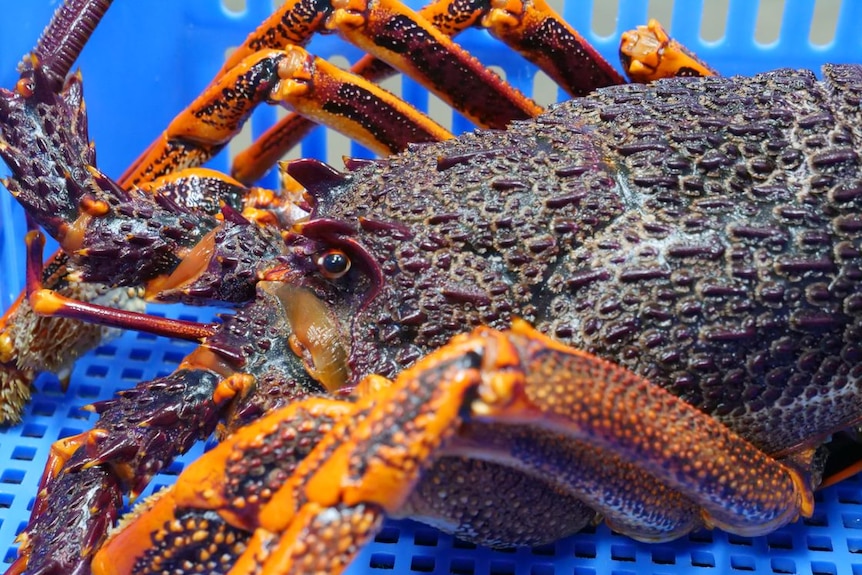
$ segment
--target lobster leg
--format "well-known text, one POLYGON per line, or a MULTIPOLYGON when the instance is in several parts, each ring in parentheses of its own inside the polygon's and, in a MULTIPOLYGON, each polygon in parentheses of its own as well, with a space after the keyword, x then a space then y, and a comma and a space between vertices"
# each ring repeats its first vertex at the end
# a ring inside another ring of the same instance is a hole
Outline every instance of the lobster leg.
POLYGON ((762 534, 813 511, 813 495, 802 473, 771 458, 714 420, 661 389, 616 366, 560 344, 519 323, 513 330, 510 342, 495 350, 498 372, 485 377, 479 391, 480 401, 472 406, 475 417, 508 424, 525 423, 560 432, 598 447, 609 448, 666 484, 680 491, 699 506, 706 524, 744 535, 762 534))
POLYGON ((121 178, 125 186, 202 163, 216 153, 235 136, 255 106, 264 101, 281 102, 317 119, 334 125, 356 139, 384 154, 402 150, 411 142, 427 142, 450 138, 450 134, 426 117, 374 85, 347 74, 319 59, 313 59, 301 48, 292 46, 285 50, 260 51, 249 56, 198 97, 193 104, 173 120, 167 129, 121 178), (234 98, 225 101, 224 93, 235 94, 234 98))
MULTIPOLYGON (((623 79, 600 54, 543 0, 513 0, 493 3, 489 0, 437 0, 424 7, 417 13, 445 35, 454 37, 470 27, 481 26, 536 65, 573 96, 584 96, 597 88, 624 83, 623 79)), ((715 75, 715 71, 678 42, 670 38, 657 21, 653 20, 647 25, 623 34, 620 47, 620 57, 625 72, 633 81, 648 82, 667 77, 701 75, 715 75)), ((294 114, 282 119, 236 157, 232 168, 234 176, 244 182, 250 183, 258 179, 280 158, 301 141, 313 127, 310 121, 294 114)), ((372 81, 378 82, 392 75, 395 70, 369 53, 351 68, 352 72, 372 81)), ((516 118, 503 116, 504 110, 497 110, 499 121, 506 123, 516 118)))
POLYGON ((119 180, 120 185, 125 188, 158 178, 183 169, 201 165, 221 150, 237 133, 256 105, 266 100, 277 79, 275 72, 277 57, 264 57, 238 64, 228 74, 221 75, 187 108, 178 115, 161 135, 133 162, 119 180), (225 99, 223 95, 229 93, 232 97, 225 99))
POLYGON ((342 9, 336 10, 327 25, 347 40, 409 75, 481 127, 502 129, 513 119, 526 119, 541 113, 541 108, 512 88, 505 85, 499 77, 489 72, 479 63, 423 18, 396 0, 349 0, 342 9))
MULTIPOLYGON (((291 113, 267 130, 247 148, 237 155, 232 166, 232 175, 241 181, 249 184, 259 179, 282 157, 292 148, 300 143, 316 125, 311 119, 296 113, 291 113)), ((436 2, 426 5, 417 13, 450 38, 477 23, 482 11, 475 7, 470 13, 464 2, 450 1, 444 6, 444 2, 436 2)), ((356 62, 350 69, 351 73, 373 82, 379 82, 397 73, 396 69, 369 53, 356 62)))
MULTIPOLYGON (((748 535, 766 532, 813 510, 812 492, 800 472, 773 459, 704 414, 618 366, 559 344, 520 322, 505 334, 484 328, 457 338, 405 371, 390 385, 369 385, 370 393, 343 405, 344 413, 326 424, 331 427, 277 490, 254 491, 266 497, 249 497, 237 487, 245 485, 244 460, 258 461, 256 454, 285 428, 294 429, 297 413, 319 409, 338 410, 329 400, 305 400, 274 412, 234 434, 186 469, 158 512, 136 514, 97 555, 97 573, 133 573, 154 558, 150 547, 128 553, 129 542, 153 539, 151 518, 159 524, 189 509, 216 511, 229 524, 254 533, 232 573, 341 573, 361 544, 372 536, 383 514, 398 514, 430 465, 462 439, 466 425, 525 426, 558 434, 600 450, 615 451, 627 465, 634 465, 654 480, 635 487, 621 480, 609 500, 629 500, 652 490, 656 482, 678 492, 695 505, 705 524, 748 535)), ((495 446, 474 445, 476 454, 495 446)), ((530 466, 529 454, 520 463, 530 466)))
MULTIPOLYGON (((231 81, 220 78, 236 76, 235 69, 255 52, 267 49, 284 49, 286 45, 305 45, 314 33, 333 31, 411 76, 476 123, 485 127, 502 128, 512 119, 525 119, 541 113, 541 108, 505 83, 421 17, 396 0, 355 1, 351 3, 335 4, 320 0, 299 0, 286 3, 255 31, 228 61, 217 79, 189 109, 178 116, 168 129, 121 177, 122 185, 165 173, 170 166, 188 166, 201 163, 217 152, 238 129, 245 116, 244 108, 255 104, 231 103, 244 111, 236 114, 229 128, 208 118, 212 93, 222 95, 221 88, 214 87, 231 81), (210 132, 210 125, 218 124, 218 132, 210 132)), ((243 90, 232 92, 242 96, 243 90)))
POLYGON ((620 48, 620 59, 627 75, 635 82, 648 83, 662 78, 673 77, 710 76, 717 75, 716 71, 710 67, 684 46, 670 37, 661 25, 655 20, 650 20, 647 26, 639 26, 636 30, 624 32, 621 37, 620 48))

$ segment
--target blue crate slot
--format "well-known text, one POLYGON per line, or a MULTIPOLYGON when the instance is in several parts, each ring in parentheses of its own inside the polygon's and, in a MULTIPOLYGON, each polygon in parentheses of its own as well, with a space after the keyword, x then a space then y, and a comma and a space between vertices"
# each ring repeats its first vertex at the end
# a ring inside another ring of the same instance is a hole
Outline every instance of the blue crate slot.
MULTIPOLYGON (((673 543, 654 545, 636 543, 601 526, 545 547, 496 551, 469 545, 410 521, 390 521, 349 570, 352 575, 378 573, 484 575, 701 574, 730 573, 838 575, 862 574, 862 481, 857 477, 818 494, 814 517, 758 538, 737 537, 721 532, 699 532, 673 543)), ((92 139, 96 142, 100 168, 117 176, 187 102, 191 100, 221 65, 225 51, 240 42, 271 8, 269 0, 247 0, 243 11, 232 13, 215 0, 151 0, 147 2, 117 1, 81 57, 92 139)), ((25 525, 50 444, 58 438, 89 429, 96 418, 81 407, 145 380, 171 372, 192 346, 187 343, 128 333, 84 357, 76 366, 66 392, 53 376, 42 376, 21 425, 0 430, 0 567, 15 557, 14 537, 25 525)), ((669 22, 670 32, 726 74, 749 74, 781 66, 818 68, 822 63, 859 61, 862 54, 862 1, 838 0, 827 4, 841 6, 832 42, 818 47, 807 41, 819 4, 814 0, 788 0, 764 4, 765 16, 782 22, 778 39, 764 45, 754 40, 762 3, 755 0, 676 0, 669 22), (717 10, 726 30, 722 39, 710 42, 700 39, 703 16, 717 10)), ((563 8, 564 15, 614 63, 618 33, 645 21, 652 3, 647 0, 569 0, 563 8), (593 30, 594 8, 605 5, 616 6, 618 16, 612 32, 593 30)), ((57 2, 34 0, 0 7, 0 86, 11 87, 16 79, 15 66, 23 54, 33 46, 57 2)), ((23 284, 23 216, 4 191, 0 196, 0 309, 8 306, 23 284)), ((502 70, 513 83, 532 94, 537 71, 480 31, 469 31, 458 40, 483 61, 502 70)), ((331 136, 319 128, 303 146, 301 154, 338 160, 331 136)), ((352 63, 360 53, 333 37, 316 39, 309 48, 326 57, 341 53, 352 63)), ((156 305, 152 311, 171 317, 208 320, 215 311, 156 305)), ((204 447, 198 446, 155 480, 151 489, 170 484, 186 462, 198 456, 204 447)), ((410 81, 402 82, 402 95, 422 109, 429 108, 425 92, 410 81)), ((261 110, 252 118, 252 134, 260 134, 276 117, 274 110, 261 110)), ((443 118, 458 130, 469 129, 465 119, 443 118)), ((224 153, 211 164, 225 169, 228 153, 224 153)), ((554 99, 554 93, 535 94, 544 101, 554 99)), ((350 146, 347 153, 363 153, 350 146)))

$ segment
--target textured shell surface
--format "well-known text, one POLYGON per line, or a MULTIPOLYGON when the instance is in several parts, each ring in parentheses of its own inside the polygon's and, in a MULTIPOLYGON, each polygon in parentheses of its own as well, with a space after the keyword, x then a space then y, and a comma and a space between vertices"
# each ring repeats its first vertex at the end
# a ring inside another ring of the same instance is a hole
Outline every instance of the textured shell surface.
POLYGON ((747 78, 682 79, 604 89, 594 95, 559 105, 534 122, 521 122, 505 132, 481 131, 441 144, 421 146, 358 171, 347 185, 319 200, 316 215, 355 225, 355 239, 375 258, 385 278, 379 293, 350 312, 353 373, 377 372, 389 376, 457 333, 484 323, 501 329, 520 316, 559 340, 621 363, 726 423, 768 452, 782 451, 811 440, 812 430, 829 432, 853 422, 860 411, 862 276, 860 269, 860 101, 862 70, 857 66, 826 67, 823 82, 810 72, 778 71, 747 78))

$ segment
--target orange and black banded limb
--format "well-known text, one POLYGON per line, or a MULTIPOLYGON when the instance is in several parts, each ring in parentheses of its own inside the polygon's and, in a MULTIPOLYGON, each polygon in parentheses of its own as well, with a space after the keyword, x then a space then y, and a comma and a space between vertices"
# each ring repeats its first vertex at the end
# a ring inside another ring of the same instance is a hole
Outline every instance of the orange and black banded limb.
MULTIPOLYGON (((138 158, 120 179, 123 185, 164 175, 168 171, 202 163, 219 151, 240 128, 251 109, 265 98, 256 91, 241 88, 248 85, 265 86, 265 79, 256 77, 254 82, 244 79, 249 61, 260 61, 261 56, 252 54, 268 52, 272 61, 277 58, 270 50, 284 50, 287 45, 304 46, 316 33, 334 32, 409 75, 482 127, 502 128, 512 119, 527 119, 542 111, 534 102, 504 82, 420 16, 396 0, 360 0, 336 5, 327 0, 301 0, 286 3, 261 25, 231 57, 213 83, 186 111, 182 112, 142 156, 138 158), (226 108, 231 118, 210 118, 208 112, 216 96, 222 92, 214 86, 238 84, 234 93, 240 96, 213 110, 223 116, 226 108)), ((293 128, 281 130, 281 134, 305 132, 293 128)), ((359 129, 359 139, 366 139, 367 130, 359 129)), ((388 119, 384 111, 378 123, 385 124, 388 119)), ((349 129, 355 122, 341 122, 349 129)), ((389 146, 382 144, 373 147, 379 150, 389 146)))
MULTIPOLYGON (((597 88, 622 83, 623 79, 608 62, 558 15, 544 3, 511 3, 504 8, 492 7, 490 0, 438 0, 428 4, 418 11, 418 15, 443 34, 453 38, 468 28, 487 27, 506 43, 542 69, 572 94, 586 94, 597 88)), ((243 182, 252 182, 259 178, 311 130, 310 120, 290 114, 268 130, 235 158, 231 173, 243 182)), ((395 69, 371 53, 363 57, 350 68, 352 72, 371 81, 378 82, 396 73, 395 69)), ((484 123, 485 127, 501 127, 516 119, 522 119, 520 113, 513 114, 504 107, 493 104, 489 109, 495 119, 495 124, 484 123)), ((416 64, 404 63, 398 69, 414 68, 416 64)), ((471 86, 461 84, 459 89, 469 90, 471 86)), ((254 36, 258 38, 263 34, 260 29, 254 36)), ((269 37, 282 38, 273 32, 269 37)))
MULTIPOLYGON (((517 436, 520 427, 528 426, 600 449, 612 449, 625 463, 661 480, 658 486, 648 482, 624 486, 604 499, 622 508, 645 510, 636 494, 655 504, 654 495, 669 485, 679 496, 669 498, 684 510, 675 518, 673 504, 664 516, 645 514, 641 533, 632 517, 626 518, 629 535, 647 540, 664 540, 701 523, 751 535, 763 533, 798 516, 810 516, 814 498, 799 472, 779 463, 698 410, 618 366, 549 339, 520 321, 509 332, 483 328, 459 337, 406 370, 388 385, 375 382, 371 392, 344 403, 318 397, 291 404, 240 430, 182 472, 176 484, 144 505, 144 509, 113 533, 92 563, 95 575, 156 574, 190 564, 218 560, 218 555, 188 544, 203 522, 208 530, 232 534, 232 542, 241 552, 230 573, 336 575, 349 565, 358 548, 374 535, 385 515, 398 515, 420 482, 433 480, 436 460, 448 452, 518 465, 546 475, 554 462, 537 456, 548 444, 513 449, 511 445, 489 450, 476 439, 489 430, 507 440, 517 436), (272 483, 271 478, 292 471, 283 483, 272 483), (262 460, 268 473, 259 473, 262 460)), ((578 487, 561 483, 562 490, 578 487)))
POLYGON ((176 116, 162 134, 132 163, 119 180, 123 188, 158 178, 180 170, 201 165, 221 150, 240 130, 242 125, 257 105, 267 100, 278 81, 277 68, 284 57, 283 53, 274 51, 263 51, 250 56, 233 67, 228 74, 220 76, 185 109, 176 116), (223 94, 229 94, 230 98, 226 99, 223 94))

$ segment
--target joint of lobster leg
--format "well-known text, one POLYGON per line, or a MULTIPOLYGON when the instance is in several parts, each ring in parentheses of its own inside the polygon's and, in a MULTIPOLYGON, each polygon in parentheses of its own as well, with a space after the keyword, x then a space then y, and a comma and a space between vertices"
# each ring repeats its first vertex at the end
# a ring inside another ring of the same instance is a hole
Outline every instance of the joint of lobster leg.
POLYGON ((280 81, 272 94, 272 99, 281 102, 308 118, 334 128, 382 155, 389 155, 406 149, 408 143, 421 142, 434 142, 451 138, 451 134, 426 116, 370 82, 352 74, 343 71, 323 60, 312 56, 300 47, 288 47, 278 69, 280 81))
POLYGON ((583 96, 600 87, 621 84, 625 81, 598 52, 543 0, 493 0, 487 13, 482 20, 482 24, 493 35, 517 51, 544 71, 570 94, 574 96, 583 96))
POLYGON ((235 66, 245 58, 257 52, 267 49, 280 49, 289 45, 303 46, 307 44, 315 34, 325 29, 325 22, 331 14, 333 8, 328 0, 288 0, 280 4, 279 8, 273 11, 267 19, 263 21, 227 59, 219 75, 222 75, 235 66))
POLYGON ((365 14, 370 8, 369 3, 365 0, 333 0, 332 5, 334 12, 327 20, 325 24, 326 29, 333 31, 344 26, 360 27, 365 25, 367 21, 365 14))
POLYGON ((166 130, 130 167, 120 178, 121 185, 125 186, 151 180, 177 170, 201 164, 220 151, 225 144, 240 131, 241 127, 257 105, 268 100, 270 91, 277 80, 276 68, 283 57, 282 51, 270 50, 256 53, 244 59, 208 87, 192 104, 173 119, 166 130))
POLYGON ((249 374, 237 373, 224 379, 219 382, 213 395, 213 400, 216 404, 221 405, 226 403, 238 396, 242 396, 246 393, 253 387, 255 380, 254 376, 249 374))
POLYGON ((620 59, 625 72, 633 82, 645 83, 664 78, 675 77, 708 76, 717 75, 716 71, 707 65, 694 54, 677 41, 672 39, 658 22, 652 18, 646 26, 638 26, 636 30, 624 32, 621 37, 620 48, 620 59))
POLYGON ((225 143, 238 133, 243 122, 258 104, 266 101, 271 90, 278 78, 276 72, 279 63, 283 57, 283 52, 276 50, 270 50, 254 54, 244 59, 216 82, 207 88, 194 102, 171 122, 167 129, 167 134, 172 138, 190 139, 201 144, 216 145, 225 143), (225 94, 231 94, 229 98, 225 99, 225 94), (216 101, 219 105, 213 106, 216 101))

